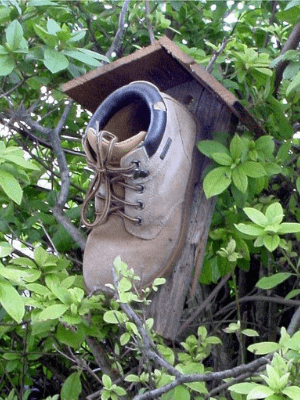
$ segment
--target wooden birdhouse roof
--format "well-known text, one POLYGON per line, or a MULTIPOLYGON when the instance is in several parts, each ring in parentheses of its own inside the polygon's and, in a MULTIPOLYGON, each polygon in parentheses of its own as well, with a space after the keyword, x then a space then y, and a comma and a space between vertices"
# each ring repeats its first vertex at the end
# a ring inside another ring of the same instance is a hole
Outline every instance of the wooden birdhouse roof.
POLYGON ((154 84, 162 91, 167 91, 182 84, 197 82, 212 95, 233 114, 251 131, 259 136, 264 134, 263 130, 247 110, 242 105, 234 95, 230 92, 209 73, 192 58, 181 51, 178 46, 165 36, 147 47, 141 49, 132 54, 100 67, 68 82, 62 86, 62 90, 69 96, 89 111, 94 112, 103 100, 111 93, 117 89, 133 81, 142 80, 148 81, 154 84))

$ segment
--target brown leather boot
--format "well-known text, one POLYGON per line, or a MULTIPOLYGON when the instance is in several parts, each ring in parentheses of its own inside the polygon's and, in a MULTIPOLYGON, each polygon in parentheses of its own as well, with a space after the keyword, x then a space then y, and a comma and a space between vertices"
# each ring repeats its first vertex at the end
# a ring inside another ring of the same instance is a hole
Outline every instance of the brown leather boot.
POLYGON ((113 92, 99 107, 90 121, 83 139, 83 144, 87 157, 88 164, 95 172, 95 176, 88 191, 82 210, 82 219, 86 226, 92 228, 88 238, 84 254, 83 271, 86 287, 89 292, 113 282, 112 267, 114 259, 118 256, 140 277, 140 289, 149 286, 155 278, 165 276, 171 269, 180 254, 185 241, 191 198, 195 181, 195 162, 194 158, 196 133, 196 123, 187 110, 178 102, 168 95, 161 93, 153 84, 142 81, 132 83, 113 92), (87 203, 95 196, 95 220, 91 223, 86 220, 87 203))

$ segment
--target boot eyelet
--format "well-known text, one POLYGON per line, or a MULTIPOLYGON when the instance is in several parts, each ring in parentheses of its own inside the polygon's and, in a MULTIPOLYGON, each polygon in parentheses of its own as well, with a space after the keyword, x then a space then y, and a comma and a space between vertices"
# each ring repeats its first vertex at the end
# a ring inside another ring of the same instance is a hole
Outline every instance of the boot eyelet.
POLYGON ((130 163, 137 165, 136 166, 138 169, 140 165, 140 161, 139 160, 135 160, 130 163))
POLYGON ((137 190, 136 190, 138 194, 141 194, 145 192, 145 185, 141 184, 140 183, 137 187, 137 190))
POLYGON ((137 226, 141 226, 143 221, 141 217, 136 217, 136 220, 134 224, 137 226))
POLYGON ((143 210, 145 206, 144 202, 142 200, 138 200, 136 204, 136 209, 141 210, 143 210))

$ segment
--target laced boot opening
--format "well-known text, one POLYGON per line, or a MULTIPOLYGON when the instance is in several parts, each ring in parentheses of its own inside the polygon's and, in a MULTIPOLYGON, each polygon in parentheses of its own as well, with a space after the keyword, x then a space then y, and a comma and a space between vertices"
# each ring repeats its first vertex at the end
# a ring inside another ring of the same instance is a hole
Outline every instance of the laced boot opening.
POLYGON ((148 131, 151 119, 150 111, 146 103, 140 100, 138 101, 134 101, 130 104, 122 108, 117 112, 114 115, 109 121, 103 129, 112 133, 118 137, 118 141, 121 142, 131 138, 137 134, 142 131, 148 131))

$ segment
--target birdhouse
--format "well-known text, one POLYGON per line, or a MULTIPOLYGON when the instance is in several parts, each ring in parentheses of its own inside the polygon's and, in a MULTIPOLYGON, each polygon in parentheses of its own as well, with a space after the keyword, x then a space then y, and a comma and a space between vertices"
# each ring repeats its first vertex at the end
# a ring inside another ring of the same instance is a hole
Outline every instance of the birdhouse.
MULTIPOLYGON (((168 94, 185 106, 198 122, 197 140, 210 139, 213 132, 225 132, 233 136, 239 121, 257 136, 264 134, 262 129, 234 95, 230 92, 210 74, 190 57, 184 53, 168 37, 164 37, 149 46, 141 49, 130 55, 100 67, 82 76, 65 83, 62 88, 65 93, 89 111, 94 112, 103 101, 112 93, 118 89, 134 81, 147 81, 154 84, 160 91, 168 94)), ((147 311, 155 321, 155 329, 164 337, 174 340, 180 331, 180 321, 185 302, 191 288, 193 273, 200 274, 212 214, 214 209, 215 199, 206 199, 202 189, 201 180, 201 171, 208 165, 208 160, 199 152, 198 166, 199 170, 199 181, 194 189, 193 200, 185 246, 181 254, 166 282, 157 293, 153 293, 151 305, 147 311)))

